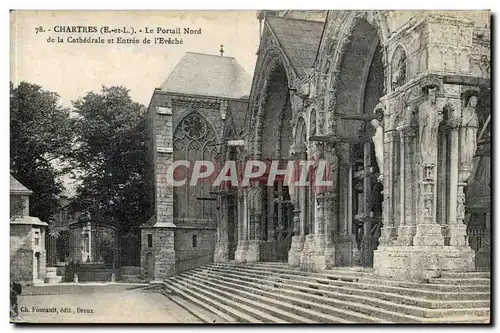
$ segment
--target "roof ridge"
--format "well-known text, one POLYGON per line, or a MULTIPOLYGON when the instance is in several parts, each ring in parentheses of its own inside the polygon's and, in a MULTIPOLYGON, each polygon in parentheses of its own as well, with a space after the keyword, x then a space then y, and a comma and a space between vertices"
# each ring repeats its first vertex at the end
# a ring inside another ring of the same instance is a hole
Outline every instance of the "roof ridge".
POLYGON ((238 98, 242 95, 248 95, 249 88, 247 83, 251 78, 243 66, 233 57, 228 57, 217 55, 193 52, 186 52, 169 74, 166 80, 162 84, 160 89, 167 92, 171 92, 207 96, 238 98))
POLYGON ((272 18, 276 18, 284 20, 297 21, 309 22, 311 23, 324 24, 324 22, 319 21, 309 20, 296 18, 280 17, 282 16, 268 15, 270 16, 266 16, 266 19, 272 18))
POLYGON ((206 56, 210 56, 220 58, 224 58, 231 59, 235 60, 235 58, 230 56, 223 56, 215 54, 210 54, 197 52, 193 52, 187 51, 189 52, 185 52, 185 55, 189 53, 190 54, 194 54, 206 56))

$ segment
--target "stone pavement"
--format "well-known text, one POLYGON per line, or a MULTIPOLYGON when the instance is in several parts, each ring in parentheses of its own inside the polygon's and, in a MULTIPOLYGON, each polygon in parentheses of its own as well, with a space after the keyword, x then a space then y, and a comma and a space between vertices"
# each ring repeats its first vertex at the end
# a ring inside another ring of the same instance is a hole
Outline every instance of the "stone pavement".
POLYGON ((83 284, 63 284, 43 286, 25 287, 22 294, 19 298, 20 321, 31 323, 196 323, 201 322, 197 318, 162 294, 157 286, 125 284, 83 284))

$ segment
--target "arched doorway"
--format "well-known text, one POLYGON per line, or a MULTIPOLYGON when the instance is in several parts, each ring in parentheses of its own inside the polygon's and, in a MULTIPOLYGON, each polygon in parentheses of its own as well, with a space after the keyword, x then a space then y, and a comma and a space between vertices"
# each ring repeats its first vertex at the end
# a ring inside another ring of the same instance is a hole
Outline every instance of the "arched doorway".
POLYGON ((336 140, 335 146, 340 162, 344 167, 339 170, 338 186, 339 210, 339 225, 334 229, 338 230, 337 240, 336 261, 337 266, 356 266, 373 267, 373 254, 378 245, 382 220, 382 184, 378 181, 381 171, 375 157, 375 149, 372 139, 375 129, 371 122, 374 118, 383 123, 383 113, 377 116, 374 112, 379 101, 385 92, 385 84, 383 52, 377 28, 361 17, 348 18, 349 33, 349 42, 345 43, 339 57, 338 71, 333 74, 331 80, 335 81, 336 87, 334 113, 334 129, 336 140))
MULTIPOLYGON (((262 100, 261 108, 262 116, 261 126, 257 127, 256 144, 257 152, 264 161, 279 161, 279 169, 285 169, 290 157, 290 147, 292 143, 292 110, 286 70, 282 64, 278 63, 269 74, 265 91, 265 96, 262 100)), ((260 261, 280 261, 287 262, 293 234, 293 205, 291 200, 288 186, 284 181, 284 177, 277 177, 272 185, 262 184, 261 206, 261 240, 263 240, 263 249, 260 253, 260 261)))

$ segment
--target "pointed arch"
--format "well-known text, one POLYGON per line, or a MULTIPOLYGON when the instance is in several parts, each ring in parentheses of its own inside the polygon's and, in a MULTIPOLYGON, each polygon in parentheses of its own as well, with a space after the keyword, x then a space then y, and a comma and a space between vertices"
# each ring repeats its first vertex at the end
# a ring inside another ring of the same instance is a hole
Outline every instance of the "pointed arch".
POLYGON ((213 219, 215 214, 213 202, 209 201, 197 200, 201 197, 208 197, 211 186, 210 182, 200 182, 195 186, 190 186, 189 179, 194 162, 202 160, 213 161, 217 153, 216 145, 217 139, 216 133, 213 127, 206 118, 201 113, 196 110, 192 110, 184 115, 179 121, 174 131, 174 140, 173 144, 174 152, 174 160, 186 160, 190 162, 190 171, 183 168, 177 168, 174 177, 177 180, 187 178, 185 185, 183 186, 174 187, 173 193, 174 197, 174 218, 182 218, 213 219))

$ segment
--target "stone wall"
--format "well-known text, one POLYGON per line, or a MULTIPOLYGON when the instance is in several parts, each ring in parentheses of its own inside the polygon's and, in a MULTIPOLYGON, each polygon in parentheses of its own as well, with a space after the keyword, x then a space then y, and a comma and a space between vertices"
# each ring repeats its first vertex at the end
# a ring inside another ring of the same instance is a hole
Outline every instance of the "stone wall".
POLYGON ((161 280, 167 277, 175 274, 175 261, 174 238, 174 231, 171 229, 160 227, 146 227, 141 229, 141 276, 148 280, 161 280), (152 235, 152 242, 151 247, 148 246, 148 235, 152 235), (152 257, 148 261, 148 254, 152 257))
MULTIPOLYGON (((216 138, 214 143, 218 143, 222 135, 227 104, 224 99, 212 97, 197 97, 166 93, 160 90, 156 90, 151 101, 147 117, 147 141, 148 157, 146 177, 153 193, 151 200, 151 215, 141 230, 141 270, 143 278, 152 279, 163 279, 178 272, 212 262, 215 244, 216 222, 211 216, 201 220, 190 218, 175 218, 175 214, 182 208, 176 200, 180 200, 167 180, 167 171, 170 165, 174 162, 176 154, 174 144, 176 127, 185 117, 194 111, 198 112, 214 130, 216 138), (148 246, 148 234, 153 236, 153 246, 148 246), (193 247, 193 235, 196 235, 196 247, 193 247)), ((179 158, 186 158, 180 154, 179 158)))
POLYGON ((213 262, 213 256, 216 238, 215 230, 191 229, 176 229, 175 234, 175 250, 177 266, 177 273, 180 273, 186 270, 198 267, 213 262), (193 236, 197 237, 194 245, 193 236))
POLYGON ((10 224, 10 269, 14 279, 20 281, 31 282, 36 278, 34 275, 34 266, 36 263, 36 255, 39 254, 39 267, 38 280, 44 280, 46 269, 45 233, 43 229, 35 227, 34 229, 32 225, 14 224, 10 224), (34 244, 34 230, 39 231, 39 245, 34 244))
POLYGON ((31 225, 10 225, 10 270, 15 280, 28 281, 32 281, 33 277, 33 259, 34 255, 31 243, 32 239, 31 232, 31 225))

